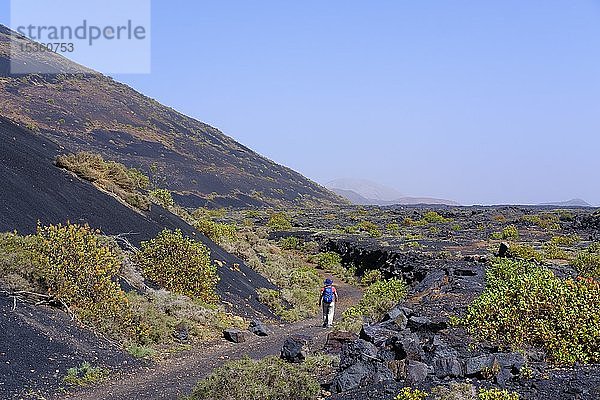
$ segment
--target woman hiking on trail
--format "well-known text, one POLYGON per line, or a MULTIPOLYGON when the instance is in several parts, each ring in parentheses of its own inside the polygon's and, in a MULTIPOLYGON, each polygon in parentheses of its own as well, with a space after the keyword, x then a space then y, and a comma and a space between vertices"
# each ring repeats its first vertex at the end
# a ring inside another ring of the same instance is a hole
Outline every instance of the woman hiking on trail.
POLYGON ((338 299, 337 290, 333 285, 333 281, 328 278, 324 282, 324 286, 321 290, 321 294, 319 300, 319 306, 323 306, 323 327, 327 328, 332 326, 333 322, 335 307, 335 303, 338 299))

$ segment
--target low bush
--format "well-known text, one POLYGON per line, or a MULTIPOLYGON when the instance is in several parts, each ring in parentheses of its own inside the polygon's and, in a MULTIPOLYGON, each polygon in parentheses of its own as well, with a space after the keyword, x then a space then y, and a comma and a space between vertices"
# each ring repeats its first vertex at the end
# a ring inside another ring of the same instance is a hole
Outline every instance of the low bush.
POLYGON ((491 389, 479 389, 478 396, 478 400, 519 400, 519 396, 518 393, 510 392, 506 390, 497 389, 493 388, 491 389))
POLYGON ((293 269, 289 273, 284 282, 280 291, 276 290, 259 289, 259 301, 266 305, 285 321, 294 322, 304 319, 316 314, 318 310, 317 304, 319 296, 318 290, 321 280, 321 276, 312 268, 307 266, 293 269))
POLYGON ((587 277, 600 278, 600 242, 595 242, 585 249, 578 253, 574 260, 573 260, 572 264, 578 271, 580 275, 587 277))
POLYGON ((141 250, 135 258, 142 268, 144 274, 149 280, 170 291, 209 302, 214 302, 217 298, 215 288, 219 279, 217 273, 216 266, 211 262, 209 249, 201 243, 184 236, 180 230, 172 231, 166 229, 158 234, 156 238, 141 244, 141 250))
POLYGON ((516 226, 514 225, 508 225, 502 230, 501 235, 501 239, 512 239, 517 240, 519 237, 519 232, 516 226))
POLYGON ((108 244, 103 242, 96 232, 86 225, 62 225, 38 226, 38 230, 31 247, 32 259, 48 293, 67 306, 84 322, 113 337, 125 338, 136 334, 131 311, 125 294, 114 281, 121 268, 121 259, 108 244))
POLYGON ((367 232, 369 236, 377 238, 382 236, 381 230, 379 229, 378 225, 372 222, 368 221, 360 221, 356 226, 358 230, 358 231, 367 232))
POLYGON ((109 374, 109 370, 99 367, 92 367, 89 362, 84 362, 78 367, 69 368, 66 375, 63 379, 64 383, 71 386, 86 386, 97 383, 105 379, 109 374))
POLYGON ((479 339, 488 341, 494 344, 517 350, 533 347, 544 348, 552 362, 558 365, 569 365, 576 362, 591 363, 600 362, 600 284, 595 279, 564 279, 556 277, 550 269, 522 261, 499 259, 486 271, 486 287, 483 293, 470 305, 462 323, 468 331, 479 339))
POLYGON ((431 394, 417 389, 407 388, 403 388, 401 392, 396 396, 395 400, 422 400, 426 399, 431 400, 519 400, 518 393, 493 388, 491 389, 479 388, 467 383, 453 383, 448 386, 439 386, 435 387, 431 390, 431 394))
POLYGON ((511 256, 521 259, 531 261, 541 262, 544 258, 542 254, 536 250, 530 245, 517 243, 511 243, 509 250, 511 256))
POLYGON ((357 305, 350 307, 343 313, 342 319, 335 329, 355 332, 361 329, 364 318, 372 322, 380 319, 384 313, 388 311, 397 304, 407 294, 407 287, 403 281, 395 278, 387 280, 380 280, 373 283, 366 289, 361 299, 357 305))
POLYGON ((228 362, 216 369, 198 383, 188 400, 237 400, 256 399, 287 400, 291 399, 302 400, 309 400, 316 399, 320 391, 319 383, 310 373, 304 369, 302 364, 289 364, 277 357, 272 356, 256 361, 246 357, 240 360, 228 362))
POLYGON ((386 226, 386 230, 392 234, 395 234, 399 233, 400 229, 400 225, 396 223, 391 223, 386 226))
POLYGON ((235 225, 216 222, 208 219, 195 219, 193 222, 194 227, 216 243, 221 244, 227 241, 234 241, 236 238, 237 227, 235 225))
POLYGON ((320 253, 316 255, 315 260, 318 267, 322 269, 327 270, 334 268, 340 265, 342 261, 341 257, 338 253, 332 252, 323 252, 325 253, 320 253))
POLYGON ((281 231, 288 230, 292 228, 291 220, 289 216, 284 212, 276 212, 271 215, 267 223, 267 227, 273 230, 277 230, 281 231))
POLYGON ((302 245, 302 241, 299 238, 292 236, 280 239, 279 244, 280 247, 285 250, 297 250, 301 249, 302 245))
POLYGON ((429 211, 423 216, 422 220, 428 223, 445 223, 450 222, 453 220, 450 218, 446 218, 441 215, 435 211, 429 211))
POLYGON ((280 243, 269 241, 266 228, 260 227, 254 229, 242 228, 238 231, 236 240, 224 246, 225 250, 235 254, 244 260, 251 267, 281 289, 280 291, 261 290, 260 301, 267 305, 278 315, 282 318, 289 321, 296 321, 302 318, 315 315, 318 311, 318 295, 322 280, 315 267, 307 260, 313 256, 306 253, 312 253, 318 245, 313 242, 307 242, 302 247, 302 252, 285 250, 280 247, 280 243))
POLYGON ((148 189, 150 182, 149 178, 140 171, 133 168, 128 168, 120 163, 112 161, 105 161, 101 155, 89 152, 78 152, 80 153, 62 155, 58 156, 55 161, 57 166, 73 172, 80 177, 93 183, 99 187, 114 194, 131 205, 140 209, 145 210, 149 209, 149 203, 145 196, 138 192, 148 189))
POLYGON ((560 218, 558 215, 550 213, 540 213, 542 214, 524 215, 521 219, 522 221, 529 224, 538 226, 543 229, 552 230, 556 230, 560 229, 560 223, 559 225, 560 218))
POLYGON ((159 205, 167 209, 174 207, 175 203, 171 193, 169 190, 165 189, 158 188, 153 190, 149 192, 150 199, 159 205))
POLYGON ((383 279, 383 276, 380 270, 370 270, 363 275, 360 281, 361 285, 369 286, 370 285, 374 283, 383 279))
POLYGON ((423 400, 427 398, 428 395, 429 394, 418 389, 413 389, 405 386, 395 398, 395 400, 423 400))

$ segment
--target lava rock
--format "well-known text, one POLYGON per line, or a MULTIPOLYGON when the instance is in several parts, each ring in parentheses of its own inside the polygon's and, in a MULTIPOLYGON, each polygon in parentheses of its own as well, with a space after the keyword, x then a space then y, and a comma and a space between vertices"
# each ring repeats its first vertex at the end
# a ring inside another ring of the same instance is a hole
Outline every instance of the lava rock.
POLYGON ((480 356, 472 357, 467 359, 465 363, 465 374, 468 376, 473 376, 481 373, 492 365, 492 357, 488 355, 482 355, 480 356))
POLYGON ((246 341, 246 336, 245 332, 240 330, 234 329, 228 329, 223 332, 225 340, 227 340, 236 343, 241 343, 246 341))
POLYGON ((362 386, 385 381, 390 381, 394 379, 394 375, 390 369, 378 356, 378 350, 375 345, 359 338, 357 341, 344 344, 340 358, 340 372, 334 379, 331 386, 338 392, 342 392, 362 386))
POLYGON ((395 341, 393 345, 397 355, 397 359, 406 359, 418 361, 421 361, 423 357, 423 351, 420 344, 420 339, 418 335, 412 332, 403 336, 395 341))
POLYGON ((182 343, 186 343, 189 339, 189 327, 184 323, 179 323, 175 328, 172 334, 173 338, 178 342, 182 343))
POLYGON ((259 320, 252 320, 249 326, 249 331, 258 336, 267 336, 271 333, 270 332, 259 320))
POLYGON ((498 257, 507 257, 509 249, 509 247, 508 243, 504 242, 502 242, 499 247, 498 253, 498 257))
POLYGON ((306 358, 309 352, 310 348, 310 338, 306 336, 300 335, 295 335, 290 337, 285 340, 281 350, 280 357, 285 360, 292 363, 299 363, 303 362, 306 358))
POLYGON ((442 379, 447 377, 451 377, 455 378, 464 376, 464 367, 459 358, 457 351, 451 348, 441 348, 436 351, 433 361, 434 370, 436 377, 442 379))
POLYGON ((327 335, 327 337, 324 351, 330 354, 339 354, 341 351, 344 344, 347 343, 352 342, 358 339, 358 337, 355 333, 349 332, 338 331, 336 332, 332 332, 327 335))
POLYGON ((383 327, 379 324, 374 325, 363 325, 359 336, 361 340, 362 339, 372 343, 376 346, 380 347, 389 343, 393 338, 396 332, 385 327, 383 327))
POLYGON ((425 381, 427 377, 429 368, 427 364, 417 361, 409 360, 406 367, 406 382, 410 385, 416 385, 421 383, 425 381))

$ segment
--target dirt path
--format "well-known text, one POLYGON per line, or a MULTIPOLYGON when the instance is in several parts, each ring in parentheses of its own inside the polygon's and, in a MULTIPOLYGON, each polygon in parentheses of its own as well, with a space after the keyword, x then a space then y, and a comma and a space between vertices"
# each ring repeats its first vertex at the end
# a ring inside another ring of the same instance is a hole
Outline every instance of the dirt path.
MULTIPOLYGON (((302 334, 313 338, 313 349, 323 348, 329 330, 322 328, 321 315, 317 317, 291 324, 271 326, 272 334, 265 337, 251 336, 246 343, 236 344, 223 341, 207 348, 196 348, 179 353, 148 367, 144 367, 124 373, 116 373, 107 381, 97 386, 56 398, 63 400, 134 400, 177 399, 184 395, 189 394, 197 382, 215 368, 227 361, 241 358, 246 355, 255 359, 279 354, 284 340, 291 334, 302 334)), ((336 306, 336 320, 345 309, 359 301, 362 294, 361 290, 339 281, 336 285, 341 299, 336 306)))

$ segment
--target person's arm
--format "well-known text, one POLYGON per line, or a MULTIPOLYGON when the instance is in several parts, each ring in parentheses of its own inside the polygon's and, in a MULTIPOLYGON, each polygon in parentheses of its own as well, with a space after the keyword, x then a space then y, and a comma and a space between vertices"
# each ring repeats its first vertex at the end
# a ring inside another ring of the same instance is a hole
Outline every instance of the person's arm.
POLYGON ((324 290, 322 288, 320 293, 318 305, 320 307, 322 304, 323 294, 324 290))
POLYGON ((338 289, 334 288, 334 298, 336 303, 338 300, 338 295, 337 290, 338 289))

